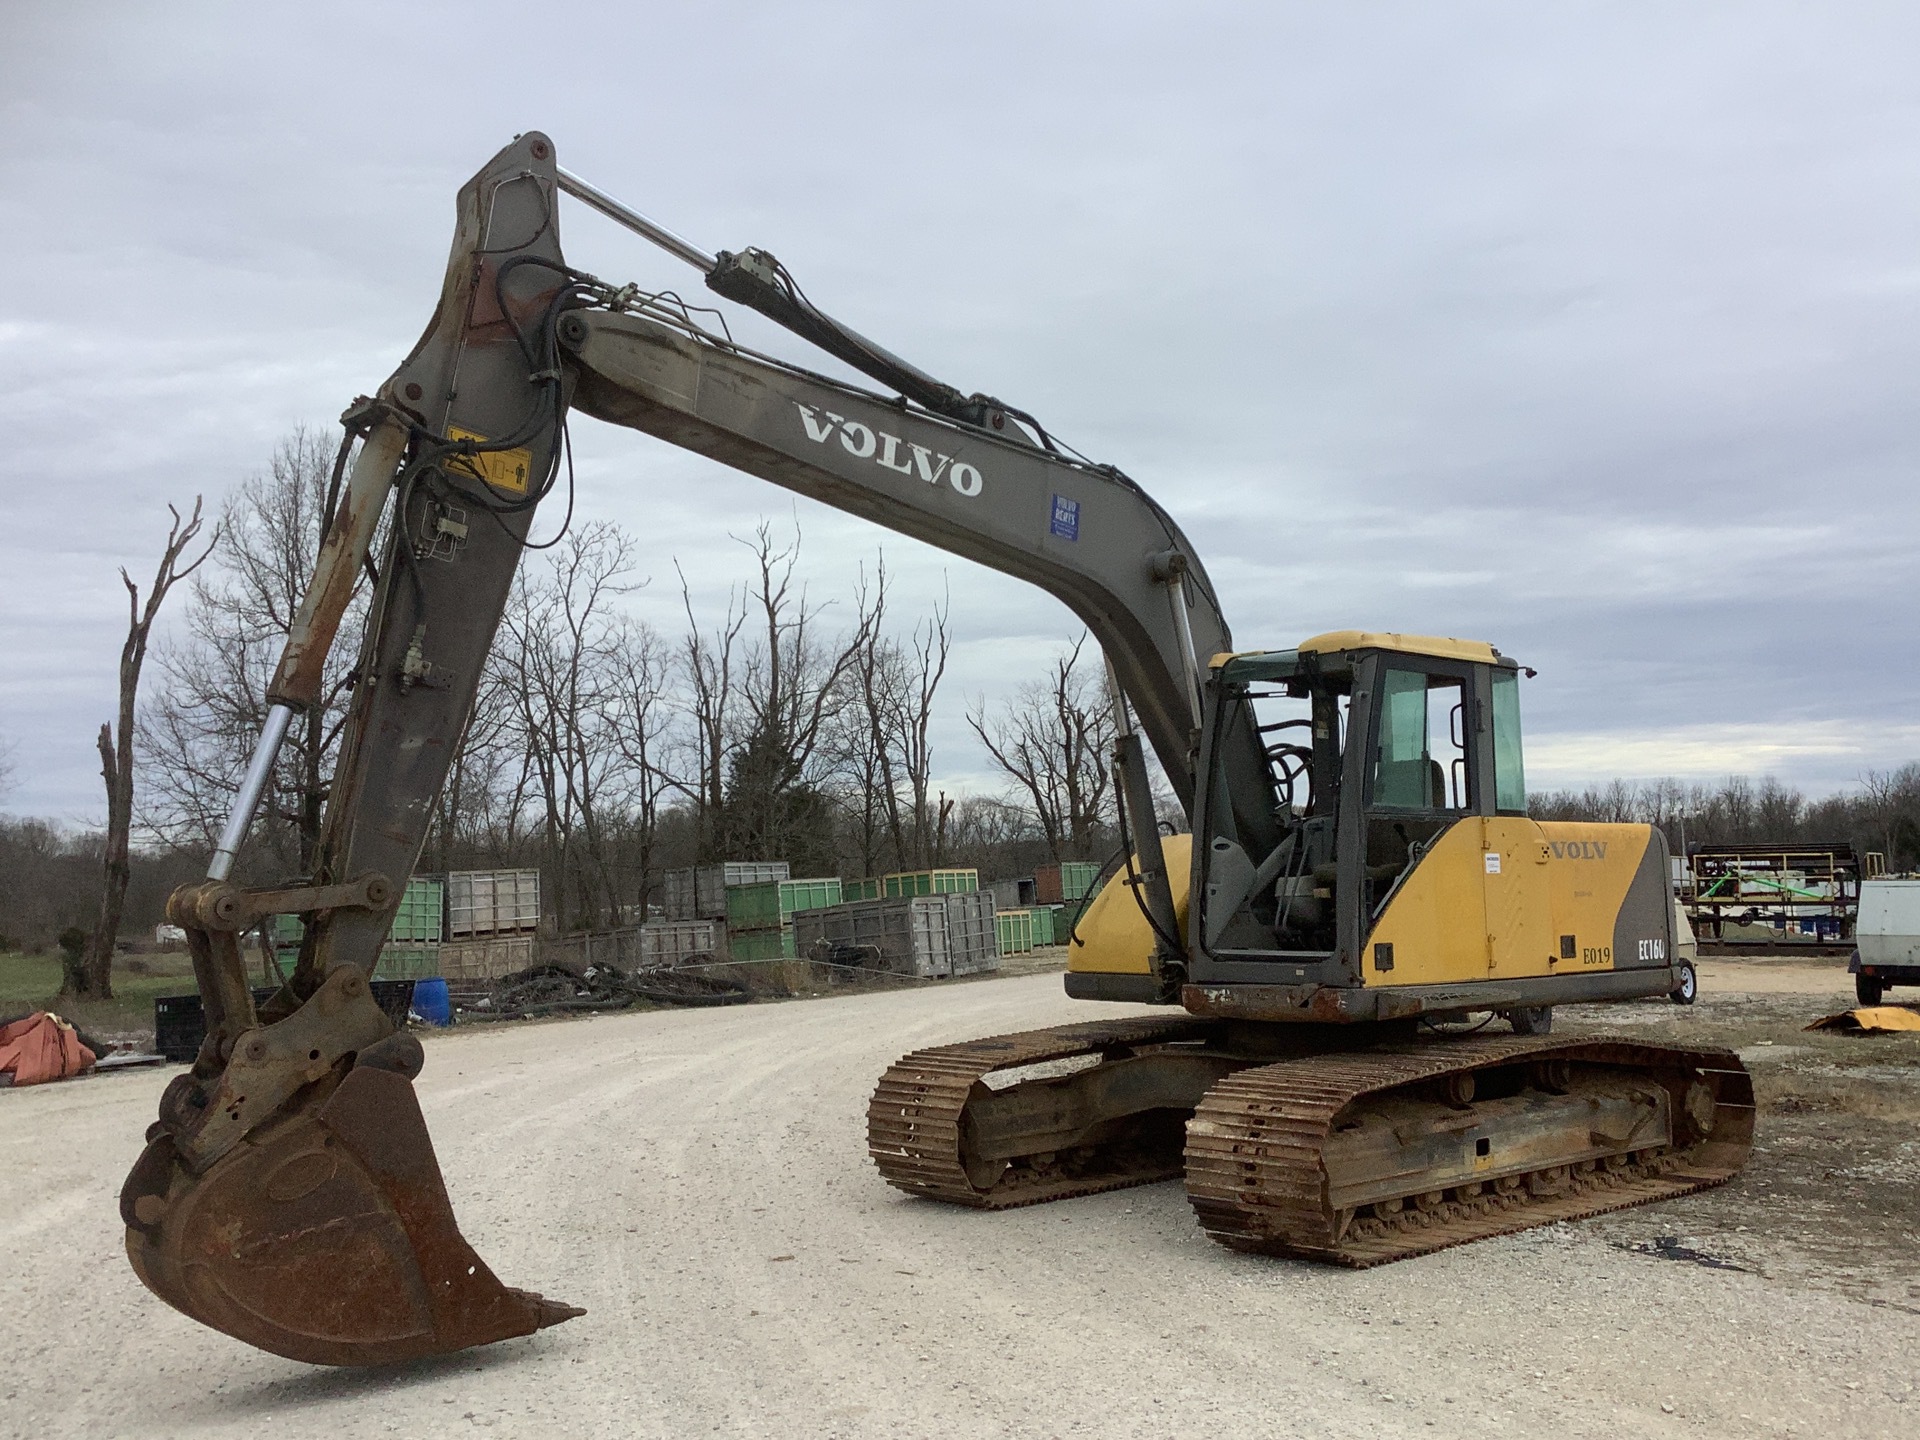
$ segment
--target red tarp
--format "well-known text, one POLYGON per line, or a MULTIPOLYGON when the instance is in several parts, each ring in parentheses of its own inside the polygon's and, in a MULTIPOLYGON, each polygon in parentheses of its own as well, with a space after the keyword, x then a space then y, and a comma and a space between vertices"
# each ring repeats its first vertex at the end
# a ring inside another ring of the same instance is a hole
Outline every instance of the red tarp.
POLYGON ((0 1074, 11 1072, 14 1084, 23 1086, 70 1077, 92 1067, 96 1059, 94 1052, 82 1043, 71 1025, 48 1012, 40 1012, 0 1028, 0 1074))

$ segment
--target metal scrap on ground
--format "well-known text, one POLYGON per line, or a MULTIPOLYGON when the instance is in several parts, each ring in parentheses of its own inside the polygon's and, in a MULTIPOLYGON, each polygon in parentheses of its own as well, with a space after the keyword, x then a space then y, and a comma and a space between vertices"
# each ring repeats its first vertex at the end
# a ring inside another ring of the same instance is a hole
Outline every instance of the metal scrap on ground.
POLYGON ((556 964, 541 964, 496 980, 488 994, 460 1008, 467 1017, 526 1018, 549 1014, 620 1010, 642 1001, 660 1004, 706 1006, 743 1003, 752 997, 746 982, 729 975, 718 976, 686 970, 652 970, 629 973, 609 964, 594 964, 581 969, 556 964))

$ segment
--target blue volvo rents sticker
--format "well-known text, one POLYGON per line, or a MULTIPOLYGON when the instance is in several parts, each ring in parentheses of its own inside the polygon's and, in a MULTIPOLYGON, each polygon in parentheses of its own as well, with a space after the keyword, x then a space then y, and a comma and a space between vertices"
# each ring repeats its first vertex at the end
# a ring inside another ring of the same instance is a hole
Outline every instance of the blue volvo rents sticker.
POLYGON ((1079 524, 1080 502, 1055 494, 1052 498, 1052 511, 1050 529, 1052 534, 1069 541, 1077 541, 1079 524))

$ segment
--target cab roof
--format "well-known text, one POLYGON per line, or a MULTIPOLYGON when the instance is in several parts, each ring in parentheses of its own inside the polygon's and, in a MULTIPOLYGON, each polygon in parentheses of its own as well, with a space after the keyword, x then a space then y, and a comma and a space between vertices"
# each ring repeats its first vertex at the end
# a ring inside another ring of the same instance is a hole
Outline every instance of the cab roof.
MULTIPOLYGON (((1394 632, 1370 632, 1355 629, 1324 633, 1301 642, 1293 654, 1328 654, 1355 650, 1374 649, 1429 658, 1498 665, 1502 658, 1496 648, 1486 642, 1447 637, 1416 635, 1394 632)), ((1223 668, 1229 661, 1282 652, 1256 652, 1223 653, 1212 657, 1210 668, 1223 668)))
POLYGON ((1302 642, 1296 647, 1300 653, 1320 654, 1359 649, 1377 649, 1441 659, 1492 664, 1500 659, 1497 650, 1487 642, 1446 637, 1415 635, 1393 632, 1372 632, 1346 630, 1324 633, 1302 642))

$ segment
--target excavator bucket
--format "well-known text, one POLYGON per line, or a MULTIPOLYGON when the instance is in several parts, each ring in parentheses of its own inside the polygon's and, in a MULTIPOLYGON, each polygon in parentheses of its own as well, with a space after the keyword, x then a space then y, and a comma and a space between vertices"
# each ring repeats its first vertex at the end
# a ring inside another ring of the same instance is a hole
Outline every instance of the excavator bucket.
POLYGON ((316 1365, 371 1366, 411 1360, 532 1333, 585 1312, 502 1284, 459 1232, 412 1083, 421 1047, 404 1032, 366 1054, 335 1085, 317 1085, 197 1174, 187 1168, 163 1119, 123 1187, 121 1204, 131 1262, 148 1289, 191 1318, 269 1352, 316 1365))

